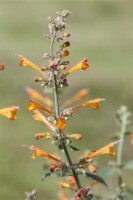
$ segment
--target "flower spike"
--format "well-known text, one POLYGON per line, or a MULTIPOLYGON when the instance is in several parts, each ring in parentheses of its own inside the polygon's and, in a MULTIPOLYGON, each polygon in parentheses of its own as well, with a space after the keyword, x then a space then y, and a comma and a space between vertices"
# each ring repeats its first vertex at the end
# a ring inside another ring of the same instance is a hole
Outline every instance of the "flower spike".
POLYGON ((65 74, 64 75, 65 77, 71 73, 79 70, 87 70, 85 69, 89 68, 89 66, 87 62, 89 60, 86 59, 84 59, 72 68, 65 74))
POLYGON ((17 106, 13 106, 9 107, 0 109, 0 115, 3 116, 4 116, 12 120, 15 120, 16 118, 16 113, 18 109, 19 111, 19 107, 17 106))
POLYGON ((23 56, 18 54, 15 55, 20 59, 19 65, 22 66, 26 67, 25 66, 32 68, 40 73, 44 76, 47 77, 47 75, 42 71, 41 70, 40 68, 39 68, 34 64, 23 56))

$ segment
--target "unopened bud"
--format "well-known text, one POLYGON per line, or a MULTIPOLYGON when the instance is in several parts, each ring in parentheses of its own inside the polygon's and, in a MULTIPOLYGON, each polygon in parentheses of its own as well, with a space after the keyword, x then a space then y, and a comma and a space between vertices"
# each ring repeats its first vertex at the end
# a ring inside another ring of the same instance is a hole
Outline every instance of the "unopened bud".
POLYGON ((63 111, 63 115, 72 116, 74 115, 74 113, 71 109, 67 109, 63 111))
POLYGON ((68 41, 64 43, 59 47, 64 48, 70 46, 70 42, 68 41))
POLYGON ((66 65, 60 65, 56 68, 60 70, 65 70, 66 69, 66 65))
POLYGON ((55 63, 56 62, 52 61, 49 66, 51 68, 49 69, 54 69, 55 67, 55 63))
POLYGON ((40 71, 45 71, 47 68, 44 66, 40 68, 42 70, 40 71))
POLYGON ((60 64, 62 65, 69 65, 69 61, 65 61, 60 64))
POLYGON ((40 77, 35 77, 34 81, 35 79, 35 82, 42 82, 44 80, 40 77))
POLYGON ((59 56, 62 58, 69 55, 69 51, 67 50, 66 50, 59 56))
POLYGON ((66 32, 64 34, 63 32, 63 37, 69 37, 70 35, 70 33, 66 32))

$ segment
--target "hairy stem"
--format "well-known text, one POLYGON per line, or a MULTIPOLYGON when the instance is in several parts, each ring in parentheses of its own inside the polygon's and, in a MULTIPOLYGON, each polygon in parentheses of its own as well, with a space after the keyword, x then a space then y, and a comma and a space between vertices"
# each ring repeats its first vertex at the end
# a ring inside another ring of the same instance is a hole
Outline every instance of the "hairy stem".
POLYGON ((120 191, 120 192, 124 192, 122 186, 123 181, 122 174, 122 154, 123 150, 124 138, 126 130, 127 122, 128 118, 127 120, 128 116, 126 114, 122 116, 122 120, 120 134, 119 140, 121 140, 121 141, 118 145, 117 155, 116 162, 119 169, 118 180, 118 184, 120 191))

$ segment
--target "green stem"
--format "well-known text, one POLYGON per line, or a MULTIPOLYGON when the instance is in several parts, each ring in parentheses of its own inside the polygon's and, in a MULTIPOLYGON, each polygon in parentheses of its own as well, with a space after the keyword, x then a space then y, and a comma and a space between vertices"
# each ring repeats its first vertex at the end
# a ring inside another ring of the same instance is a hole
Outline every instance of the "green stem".
POLYGON ((127 115, 123 115, 122 120, 120 134, 119 140, 120 140, 122 141, 118 144, 117 155, 116 161, 117 165, 118 169, 119 167, 118 178, 118 184, 120 191, 120 192, 124 192, 122 186, 123 181, 122 174, 122 155, 124 142, 124 138, 126 130, 127 120, 127 115))
MULTIPOLYGON (((58 98, 57 83, 57 78, 55 74, 54 75, 54 84, 53 88, 54 92, 54 96, 55 112, 56 118, 60 117, 59 116, 59 103, 58 98)), ((70 166, 71 167, 73 166, 70 156, 65 143, 64 138, 63 140, 62 135, 61 138, 63 144, 63 148, 67 159, 70 166)), ((56 30, 55 33, 53 35, 51 39, 50 52, 51 56, 51 60, 55 59, 53 57, 54 53, 53 50, 54 40, 55 42, 56 30)), ((74 168, 71 168, 73 174, 73 178, 74 177, 78 188, 80 189, 81 187, 81 185, 77 174, 74 168)), ((61 132, 60 134, 61 135, 61 132)))

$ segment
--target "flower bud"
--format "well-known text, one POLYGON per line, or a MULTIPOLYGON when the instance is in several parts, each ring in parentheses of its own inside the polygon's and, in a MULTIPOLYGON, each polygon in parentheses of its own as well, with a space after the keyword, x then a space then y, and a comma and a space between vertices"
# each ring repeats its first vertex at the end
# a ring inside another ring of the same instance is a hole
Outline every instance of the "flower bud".
POLYGON ((66 32, 64 34, 63 32, 63 37, 69 37, 70 35, 70 33, 66 32))
POLYGON ((35 77, 34 81, 35 79, 35 82, 42 82, 43 80, 43 78, 39 77, 35 77))
POLYGON ((54 69, 55 67, 55 63, 56 62, 52 61, 49 66, 51 68, 49 69, 54 69))
POLYGON ((69 51, 67 50, 66 50, 59 56, 62 58, 69 55, 69 51))
POLYGON ((70 42, 68 41, 64 43, 60 46, 61 48, 62 49, 66 47, 70 46, 70 42))

